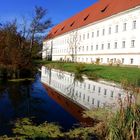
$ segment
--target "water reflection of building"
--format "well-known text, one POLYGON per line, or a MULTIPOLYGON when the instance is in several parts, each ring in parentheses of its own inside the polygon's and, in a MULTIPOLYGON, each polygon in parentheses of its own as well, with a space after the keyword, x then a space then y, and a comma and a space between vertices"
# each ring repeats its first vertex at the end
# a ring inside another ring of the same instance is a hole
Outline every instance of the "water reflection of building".
POLYGON ((122 98, 123 99, 125 97, 124 92, 124 90, 120 88, 120 86, 113 83, 111 83, 103 81, 94 81, 90 80, 85 77, 83 82, 76 81, 73 74, 67 72, 63 72, 58 70, 52 69, 50 70, 43 66, 42 69, 41 77, 41 81, 45 84, 57 91, 62 95, 68 98, 74 102, 85 108, 91 109, 92 108, 97 107, 101 107, 108 106, 117 107, 118 101, 118 99, 122 98))

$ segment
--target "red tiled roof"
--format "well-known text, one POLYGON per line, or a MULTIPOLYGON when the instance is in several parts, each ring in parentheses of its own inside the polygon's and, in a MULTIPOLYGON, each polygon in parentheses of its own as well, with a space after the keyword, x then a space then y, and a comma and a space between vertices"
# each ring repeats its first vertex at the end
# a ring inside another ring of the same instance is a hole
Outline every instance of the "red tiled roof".
POLYGON ((99 0, 99 2, 97 2, 89 7, 85 9, 79 13, 68 19, 64 21, 52 28, 48 35, 47 35, 46 39, 52 38, 56 36, 60 35, 67 32, 81 27, 89 24, 103 19, 111 16, 118 13, 135 7, 140 5, 140 0, 99 0))

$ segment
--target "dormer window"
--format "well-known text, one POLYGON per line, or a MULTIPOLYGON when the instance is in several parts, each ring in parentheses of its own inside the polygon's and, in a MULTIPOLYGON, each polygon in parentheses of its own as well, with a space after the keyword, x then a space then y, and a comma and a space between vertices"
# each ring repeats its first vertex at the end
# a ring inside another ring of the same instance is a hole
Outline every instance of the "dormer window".
POLYGON ((109 5, 108 5, 104 7, 101 11, 102 13, 106 11, 109 5))
POLYGON ((57 30, 53 33, 56 34, 58 30, 57 30))
POLYGON ((85 22, 89 16, 89 13, 84 19, 85 22))
POLYGON ((72 27, 74 25, 75 21, 74 21, 69 25, 72 27))
POLYGON ((63 31, 65 27, 65 26, 60 30, 63 31))

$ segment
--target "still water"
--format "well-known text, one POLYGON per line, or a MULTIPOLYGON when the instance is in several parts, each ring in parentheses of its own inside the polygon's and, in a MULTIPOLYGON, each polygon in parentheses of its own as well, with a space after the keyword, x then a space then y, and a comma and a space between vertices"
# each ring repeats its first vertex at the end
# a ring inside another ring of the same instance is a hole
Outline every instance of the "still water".
POLYGON ((79 78, 79 75, 78 77, 74 74, 53 69, 49 69, 43 66, 41 72, 41 79, 42 83, 59 92, 59 94, 60 94, 68 98, 80 106, 87 109, 99 108, 108 107, 115 109, 118 107, 120 99, 123 101, 126 97, 126 93, 121 87, 119 84, 117 84, 101 80, 95 81, 89 80, 87 77, 83 76, 79 78))
POLYGON ((102 80, 94 81, 90 80, 84 76, 80 77, 70 73, 57 70, 53 69, 49 69, 46 67, 42 66, 41 71, 41 75, 39 74, 36 75, 34 82, 26 81, 22 82, 0 83, 0 135, 11 134, 11 129, 14 125, 14 121, 18 118, 29 117, 34 117, 33 121, 38 124, 42 123, 46 121, 50 122, 54 122, 62 126, 66 130, 72 128, 73 126, 77 127, 79 123, 88 124, 93 121, 89 119, 82 118, 82 114, 84 110, 96 108, 102 108, 107 107, 115 109, 118 107, 118 103, 120 99, 123 100, 126 98, 125 93, 121 86, 114 83, 107 82, 102 80))
POLYGON ((46 121, 51 122, 55 122, 63 127, 65 128, 63 129, 68 129, 72 127, 73 125, 78 123, 79 121, 73 117, 70 113, 66 111, 54 100, 50 97, 40 81, 40 77, 41 76, 37 75, 34 82, 32 83, 28 82, 28 81, 17 83, 13 83, 1 84, 0 93, 0 135, 11 134, 11 129, 13 126, 13 121, 17 119, 17 118, 30 117, 34 117, 34 122, 39 124, 42 123, 46 121))

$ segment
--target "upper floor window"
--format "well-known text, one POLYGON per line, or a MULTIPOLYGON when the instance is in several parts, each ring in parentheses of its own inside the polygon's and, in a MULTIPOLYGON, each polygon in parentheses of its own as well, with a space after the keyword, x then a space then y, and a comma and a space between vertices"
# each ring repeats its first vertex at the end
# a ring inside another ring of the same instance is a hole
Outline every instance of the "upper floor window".
POLYGON ((104 37, 105 33, 105 29, 102 30, 102 34, 104 37))
POLYGON ((93 45, 91 45, 91 51, 93 51, 93 45))
POLYGON ((87 33, 87 39, 89 39, 89 33, 87 33))
POLYGON ((81 36, 80 34, 79 39, 81 42, 81 36))
POLYGON ((126 31, 127 29, 127 23, 124 23, 123 26, 123 31, 126 31))
POLYGON ((92 39, 94 36, 94 32, 92 32, 92 39))
POLYGON ((108 43, 108 49, 110 49, 110 43, 108 43))
POLYGON ((86 48, 87 52, 88 50, 88 45, 86 48))
POLYGON ((97 30, 97 38, 99 35, 99 30, 97 30))
POLYGON ((134 20, 132 24, 132 29, 136 29, 136 20, 134 20))
POLYGON ((95 91, 95 85, 93 85, 93 91, 95 91))
POLYGON ((107 89, 104 89, 104 95, 108 94, 107 93, 107 89))
POLYGON ((98 45, 96 45, 96 50, 98 50, 98 45))
POLYGON ((94 98, 92 98, 92 104, 94 104, 94 98))
POLYGON ((122 48, 125 48, 126 42, 124 41, 122 41, 122 48))
POLYGON ((104 44, 102 44, 101 48, 103 51, 104 47, 104 44))
POLYGON ((83 34, 83 40, 85 40, 85 34, 83 34))
POLYGON ((114 43, 114 47, 116 50, 117 46, 117 42, 114 43))
POLYGON ((101 87, 98 88, 98 93, 102 92, 101 91, 101 87))
POLYGON ((118 33, 118 25, 116 25, 115 28, 115 33, 118 33))
POLYGON ((109 34, 111 34, 111 27, 109 27, 109 34))
POLYGON ((132 48, 135 47, 135 40, 131 40, 131 46, 132 48))
POLYGON ((82 51, 84 52, 84 47, 83 45, 82 51))
POLYGON ((114 91, 111 91, 111 95, 109 95, 113 98, 114 91))

